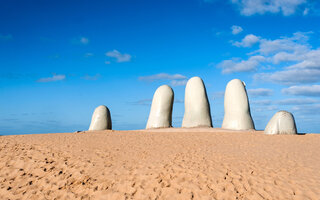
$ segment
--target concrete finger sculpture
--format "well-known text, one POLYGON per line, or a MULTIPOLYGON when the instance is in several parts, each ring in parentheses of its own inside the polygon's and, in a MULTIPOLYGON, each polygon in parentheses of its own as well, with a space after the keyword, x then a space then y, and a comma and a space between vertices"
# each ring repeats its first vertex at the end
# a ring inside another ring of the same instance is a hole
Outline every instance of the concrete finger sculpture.
POLYGON ((92 116, 91 124, 90 125, 89 130, 101 130, 112 129, 112 125, 111 116, 109 109, 105 106, 103 105, 99 105, 95 110, 92 116))
POLYGON ((172 127, 172 112, 174 96, 174 92, 173 92, 172 88, 167 85, 161 85, 155 92, 153 98, 149 116, 147 124, 146 129, 159 128, 165 128, 172 127))
POLYGON ((199 77, 194 77, 190 79, 189 79, 186 85, 185 92, 185 111, 183 120, 182 125, 182 127, 188 128, 195 127, 212 127, 212 123, 210 111, 210 106, 209 104, 205 86, 201 78, 199 77))
POLYGON ((242 130, 255 129, 254 124, 251 116, 249 102, 246 90, 245 85, 241 80, 237 79, 233 79, 227 84, 225 92, 224 101, 224 108, 225 112, 223 121, 222 128, 234 130, 242 130))
POLYGON ((274 115, 268 123, 264 131, 265 134, 271 134, 269 135, 278 134, 297 134, 296 126, 295 121, 293 116, 290 112, 284 111, 279 111, 274 115))

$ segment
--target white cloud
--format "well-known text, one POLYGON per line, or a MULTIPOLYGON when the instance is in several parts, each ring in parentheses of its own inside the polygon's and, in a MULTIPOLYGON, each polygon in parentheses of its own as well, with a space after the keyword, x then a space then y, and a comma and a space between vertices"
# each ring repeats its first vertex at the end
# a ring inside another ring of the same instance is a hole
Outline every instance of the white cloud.
POLYGON ((320 113, 320 112, 314 112, 320 109, 320 104, 313 104, 311 105, 299 105, 292 107, 292 109, 295 113, 304 114, 319 115, 320 113))
POLYGON ((259 37, 256 36, 252 34, 249 34, 247 35, 243 38, 241 42, 235 41, 237 42, 232 42, 232 45, 239 47, 250 47, 257 43, 258 41, 259 43, 259 37))
POLYGON ((297 56, 291 53, 284 52, 280 52, 276 54, 272 57, 274 58, 272 59, 274 64, 278 64, 282 62, 286 62, 295 61, 297 60, 297 56))
POLYGON ((231 28, 233 36, 234 35, 241 33, 243 30, 243 28, 239 26, 235 25, 234 24, 231 28))
POLYGON ((307 3, 307 0, 231 0, 231 2, 239 7, 242 15, 249 16, 256 14, 275 13, 281 13, 285 16, 288 16, 293 14, 297 11, 300 6, 302 6, 307 3))
POLYGON ((114 58, 117 60, 115 61, 119 63, 124 62, 130 62, 132 57, 130 54, 123 54, 116 50, 112 50, 114 51, 110 51, 106 53, 106 56, 113 58, 114 58))
MULTIPOLYGON (((273 72, 254 74, 254 79, 258 81, 269 82, 286 85, 291 85, 305 83, 315 83, 320 82, 320 48, 316 49, 312 49, 312 47, 308 42, 310 36, 313 32, 296 32, 290 37, 283 37, 273 40, 263 38, 255 36, 255 37, 259 38, 259 48, 256 50, 249 53, 250 57, 246 60, 237 59, 225 60, 218 64, 217 67, 222 69, 222 73, 246 72, 255 71, 259 69, 265 69, 264 66, 268 66, 269 70, 273 68, 277 70, 273 72)), ((235 42, 232 44, 241 47, 250 46, 250 40, 244 40, 240 42, 235 42)))
POLYGON ((265 39, 261 39, 260 42, 259 49, 256 51, 264 55, 269 55, 284 51, 287 52, 293 53, 294 52, 298 53, 302 53, 306 51, 310 48, 307 42, 309 38, 309 34, 312 32, 304 32, 306 33, 300 32, 295 32, 292 37, 282 37, 279 39, 271 40, 265 39))
POLYGON ((41 78, 36 81, 38 82, 51 82, 64 80, 66 77, 65 75, 61 75, 53 74, 53 76, 51 77, 41 78))
POLYGON ((186 85, 187 81, 188 80, 172 80, 171 83, 172 86, 181 86, 186 85))
POLYGON ((289 42, 286 44, 291 43, 290 45, 286 45, 286 49, 282 44, 282 48, 278 48, 282 51, 276 53, 272 58, 273 62, 277 64, 284 62, 296 62, 286 67, 282 70, 271 73, 262 73, 255 76, 258 79, 270 82, 273 82, 288 85, 299 83, 314 83, 320 81, 320 49, 311 50, 308 44, 301 44, 306 40, 305 37, 300 37, 303 41, 299 40, 293 42, 289 37, 289 42))
POLYGON ((315 50, 310 50, 305 52, 301 54, 296 56, 297 60, 301 62, 298 63, 290 66, 288 66, 287 69, 295 70, 293 69, 316 69, 320 70, 320 48, 315 50))
POLYGON ((255 101, 250 101, 250 104, 261 105, 270 105, 272 103, 271 100, 257 100, 255 101))
POLYGON ((262 96, 271 96, 273 94, 273 90, 272 89, 264 88, 258 88, 254 89, 249 89, 247 90, 250 97, 251 96, 255 97, 262 96))
POLYGON ((309 85, 305 86, 292 86, 288 88, 282 89, 282 93, 285 94, 289 95, 304 96, 320 96, 320 85, 309 85))
POLYGON ((170 85, 175 86, 181 86, 186 85, 187 81, 187 77, 183 75, 179 74, 174 74, 160 73, 158 74, 157 74, 149 76, 142 76, 138 78, 140 79, 138 80, 151 82, 156 81, 170 81, 170 85))
POLYGON ((320 81, 320 49, 311 49, 312 47, 308 44, 309 34, 311 33, 305 33, 297 32, 290 38, 284 38, 271 41, 272 40, 262 40, 260 48, 257 52, 258 52, 264 55, 269 55, 269 59, 275 64, 278 64, 288 62, 294 62, 290 65, 285 67, 281 70, 270 73, 259 73, 254 76, 255 79, 260 80, 267 82, 272 82, 287 85, 291 85, 301 83, 315 83, 320 81))
POLYGON ((267 82, 271 82, 285 85, 289 85, 307 83, 314 83, 319 82, 320 78, 320 70, 315 70, 304 69, 300 70, 288 70, 278 71, 271 73, 259 73, 254 75, 254 79, 257 80, 267 82))
POLYGON ((143 76, 139 77, 139 80, 145 81, 149 81, 164 80, 180 80, 187 79, 187 77, 183 75, 179 74, 173 74, 173 75, 165 73, 161 73, 157 74, 148 76, 143 76))
POLYGON ((228 74, 238 72, 250 72, 255 71, 260 63, 260 62, 264 62, 266 60, 265 57, 261 56, 252 56, 247 60, 242 60, 238 61, 235 59, 231 60, 227 60, 223 61, 217 65, 218 68, 222 68, 222 73, 224 74, 228 74))

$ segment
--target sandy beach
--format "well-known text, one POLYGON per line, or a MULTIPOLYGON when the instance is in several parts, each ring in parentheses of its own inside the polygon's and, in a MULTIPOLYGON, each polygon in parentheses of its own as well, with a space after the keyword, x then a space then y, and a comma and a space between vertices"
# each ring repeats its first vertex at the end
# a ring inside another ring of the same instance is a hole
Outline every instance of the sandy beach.
POLYGON ((92 131, 73 133, 4 136, 0 136, 0 199, 220 199, 320 199, 320 134, 292 135, 264 135, 258 131, 229 131, 221 129, 157 129, 155 130, 127 131, 92 131))

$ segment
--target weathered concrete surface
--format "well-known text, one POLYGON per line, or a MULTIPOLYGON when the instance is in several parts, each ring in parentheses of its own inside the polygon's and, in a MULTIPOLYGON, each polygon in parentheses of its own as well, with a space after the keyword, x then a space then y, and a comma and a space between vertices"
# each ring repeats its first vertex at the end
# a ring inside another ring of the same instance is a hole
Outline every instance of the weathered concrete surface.
POLYGON ((233 79, 227 84, 225 92, 224 103, 224 108, 225 112, 223 121, 222 128, 234 130, 243 130, 254 129, 254 123, 251 116, 249 102, 245 86, 243 82, 241 80, 237 79, 233 79))
POLYGON ((158 88, 154 94, 151 107, 146 129, 157 128, 165 128, 172 127, 172 112, 174 97, 174 93, 172 89, 172 88, 167 85, 163 85, 158 88))
POLYGON ((205 86, 201 78, 199 77, 194 77, 190 79, 189 79, 186 86, 185 91, 185 111, 183 121, 181 126, 187 128, 192 127, 212 127, 212 123, 210 111, 210 106, 209 104, 205 86))
POLYGON ((105 106, 103 105, 99 105, 95 110, 92 117, 91 123, 89 129, 90 130, 101 130, 112 129, 112 125, 111 116, 109 109, 105 106))
POLYGON ((268 123, 264 131, 265 134, 297 134, 297 131, 295 121, 293 116, 290 112, 284 111, 279 111, 274 115, 268 123))

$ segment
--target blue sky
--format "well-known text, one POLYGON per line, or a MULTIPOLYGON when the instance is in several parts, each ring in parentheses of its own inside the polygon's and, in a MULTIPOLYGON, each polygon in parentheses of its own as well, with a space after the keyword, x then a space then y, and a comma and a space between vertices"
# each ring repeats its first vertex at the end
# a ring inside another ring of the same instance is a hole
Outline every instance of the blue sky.
POLYGON ((299 132, 320 132, 320 5, 314 0, 158 0, 77 1, 31 1, 3 0, 0 4, 0 134, 17 134, 59 132, 69 132, 88 129, 94 108, 103 104, 110 108, 114 129, 123 130, 144 128, 148 117, 152 96, 157 87, 168 83, 176 93, 173 114, 173 125, 180 128, 184 110, 184 90, 186 81, 193 76, 200 76, 205 82, 210 103, 214 127, 221 127, 224 113, 223 104, 223 93, 227 82, 237 77, 246 83, 250 101, 252 115, 257 129, 262 130, 274 113, 280 110, 286 110, 294 114, 299 132))

